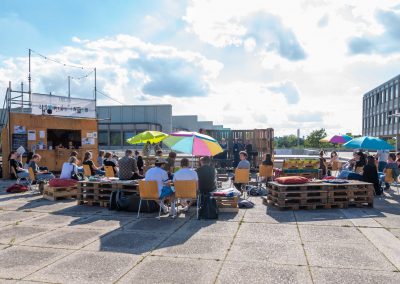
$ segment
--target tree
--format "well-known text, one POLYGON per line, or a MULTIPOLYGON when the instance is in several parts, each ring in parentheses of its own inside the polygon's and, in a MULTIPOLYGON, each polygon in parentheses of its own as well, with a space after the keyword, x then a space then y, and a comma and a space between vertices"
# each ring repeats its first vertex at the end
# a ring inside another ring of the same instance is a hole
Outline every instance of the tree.
MULTIPOLYGON (((275 148, 292 148, 297 147, 297 136, 292 134, 292 135, 283 136, 281 137, 275 137, 274 140, 275 145, 274 143, 275 148)), ((304 145, 304 140, 301 138, 300 137, 299 141, 300 146, 304 145)))
POLYGON ((327 136, 326 132, 324 128, 317 130, 313 130, 307 137, 304 142, 304 144, 306 147, 315 148, 325 148, 332 147, 332 145, 333 144, 329 143, 320 142, 321 139, 327 136))

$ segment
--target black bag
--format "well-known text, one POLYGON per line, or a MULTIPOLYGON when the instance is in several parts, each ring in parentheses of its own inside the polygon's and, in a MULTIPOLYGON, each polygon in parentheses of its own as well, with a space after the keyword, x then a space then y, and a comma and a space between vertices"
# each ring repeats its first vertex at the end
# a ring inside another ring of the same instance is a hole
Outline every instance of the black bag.
MULTIPOLYGON (((113 193, 110 197, 110 207, 111 207, 113 195, 115 192, 115 209, 119 211, 138 212, 139 209, 140 197, 139 195, 131 195, 125 196, 124 192, 120 190, 118 190, 113 192, 113 193)), ((141 209, 140 207, 140 212, 145 213, 149 213, 158 212, 159 210, 159 205, 157 202, 150 200, 142 200, 141 209)))
POLYGON ((108 209, 111 210, 117 210, 117 205, 116 201, 117 191, 112 191, 110 196, 109 205, 108 209))
POLYGON ((206 195, 202 195, 201 199, 201 206, 199 212, 199 218, 208 219, 218 219, 218 209, 216 200, 213 198, 208 194, 206 195))
POLYGON ((79 173, 75 173, 75 167, 74 165, 73 170, 71 174, 71 179, 73 179, 79 181, 83 181, 84 179, 84 178, 83 174, 79 173))

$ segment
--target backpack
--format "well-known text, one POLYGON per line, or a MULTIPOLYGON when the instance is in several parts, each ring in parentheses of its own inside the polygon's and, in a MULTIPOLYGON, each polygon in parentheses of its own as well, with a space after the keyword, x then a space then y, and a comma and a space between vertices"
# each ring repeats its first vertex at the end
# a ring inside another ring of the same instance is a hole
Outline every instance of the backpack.
POLYGON ((247 192, 252 196, 266 196, 267 194, 267 189, 264 187, 251 186, 248 188, 246 188, 247 192))
POLYGON ((252 208, 256 205, 253 202, 245 199, 238 202, 238 207, 241 208, 252 208))
POLYGON ((208 194, 206 195, 202 195, 201 200, 201 206, 199 212, 199 218, 208 219, 218 219, 218 208, 216 200, 213 198, 208 194))
MULTIPOLYGON (((131 212, 136 212, 139 210, 140 196, 135 194, 126 196, 122 190, 118 190, 112 192, 110 196, 109 210, 126 211, 131 212)), ((145 213, 151 213, 159 211, 159 204, 152 200, 142 200, 141 209, 140 207, 140 212, 145 213)))

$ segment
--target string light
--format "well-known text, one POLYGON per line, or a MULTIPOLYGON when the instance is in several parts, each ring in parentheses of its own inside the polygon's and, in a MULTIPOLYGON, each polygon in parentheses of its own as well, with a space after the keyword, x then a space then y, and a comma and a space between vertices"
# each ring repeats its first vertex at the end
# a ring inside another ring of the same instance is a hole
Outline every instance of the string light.
POLYGON ((98 90, 97 89, 97 93, 98 93, 114 101, 115 102, 119 103, 119 104, 123 105, 125 104, 117 100, 106 94, 105 94, 102 92, 98 90))
POLYGON ((65 63, 55 59, 48 57, 37 52, 31 49, 31 53, 32 52, 41 57, 45 59, 46 60, 54 62, 64 66, 67 67, 75 68, 80 69, 93 69, 93 68, 81 66, 69 64, 70 63, 65 63))
POLYGON ((70 79, 77 80, 85 79, 86 78, 89 76, 93 73, 94 73, 94 70, 92 70, 92 71, 82 76, 78 77, 76 77, 70 76, 70 79))

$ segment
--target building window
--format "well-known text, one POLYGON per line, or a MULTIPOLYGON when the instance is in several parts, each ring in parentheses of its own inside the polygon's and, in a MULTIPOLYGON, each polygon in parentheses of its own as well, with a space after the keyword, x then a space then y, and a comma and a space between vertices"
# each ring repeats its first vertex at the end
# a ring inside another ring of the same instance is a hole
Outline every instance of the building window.
POLYGON ((121 146, 121 131, 110 131, 110 146, 121 146))
POLYGON ((396 81, 395 88, 395 96, 397 99, 398 95, 398 84, 396 81))
POLYGON ((123 136, 124 136, 123 140, 124 138, 124 146, 128 146, 132 144, 127 143, 126 140, 130 138, 131 138, 136 135, 136 132, 132 131, 124 131, 123 136))
POLYGON ((393 88, 391 85, 389 88, 389 99, 390 101, 393 100, 393 88))
POLYGON ((107 146, 108 144, 108 131, 99 131, 98 136, 98 142, 99 146, 107 146))

